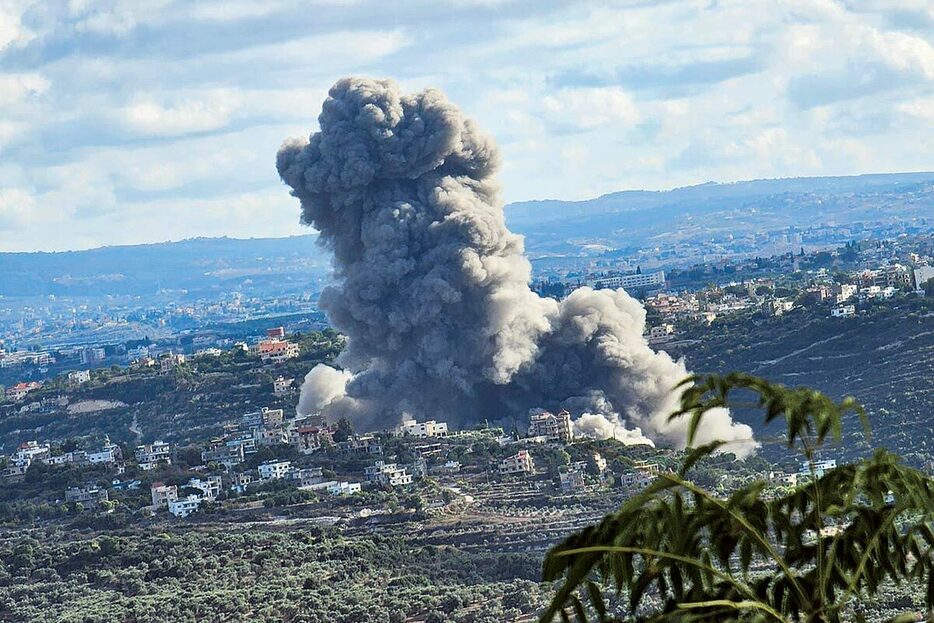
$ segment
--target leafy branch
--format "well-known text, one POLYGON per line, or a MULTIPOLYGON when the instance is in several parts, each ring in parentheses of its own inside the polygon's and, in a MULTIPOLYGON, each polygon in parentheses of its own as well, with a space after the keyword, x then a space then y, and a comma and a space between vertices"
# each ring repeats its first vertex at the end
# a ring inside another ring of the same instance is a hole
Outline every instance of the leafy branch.
POLYGON ((814 471, 815 458, 826 441, 841 439, 845 418, 856 415, 869 435, 866 413, 852 397, 838 402, 810 388, 790 388, 737 372, 725 376, 693 376, 678 386, 682 389, 680 407, 670 418, 689 417, 688 442, 690 446, 710 409, 736 407, 735 395, 753 395, 766 423, 784 420, 786 446, 800 453, 811 468, 811 478, 790 492, 776 497, 767 491, 765 481, 752 482, 723 499, 689 481, 688 475, 694 466, 724 446, 719 441, 689 450, 679 474, 665 473, 601 522, 572 535, 550 551, 544 562, 544 580, 561 582, 541 620, 615 621, 607 603, 621 603, 626 620, 659 622, 772 621, 832 623, 859 616, 852 606, 877 594, 882 583, 918 582, 926 584, 928 613, 934 603, 934 485, 926 475, 903 464, 897 455, 879 449, 869 458, 822 473, 814 471))

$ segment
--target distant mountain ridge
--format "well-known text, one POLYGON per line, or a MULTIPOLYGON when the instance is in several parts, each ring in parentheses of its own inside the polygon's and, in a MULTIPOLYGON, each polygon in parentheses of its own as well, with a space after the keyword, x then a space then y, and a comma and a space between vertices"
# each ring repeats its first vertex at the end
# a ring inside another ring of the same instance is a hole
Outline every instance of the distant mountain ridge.
POLYGON ((710 183, 664 191, 622 191, 587 200, 573 202, 553 200, 518 202, 506 207, 507 221, 513 229, 525 235, 528 249, 533 252, 573 252, 584 244, 598 244, 616 248, 643 245, 650 241, 665 244, 677 243, 683 235, 701 236, 782 229, 791 226, 806 228, 828 223, 843 224, 922 217, 934 220, 934 172, 874 174, 855 176, 757 180, 722 184, 710 183))
MULTIPOLYGON (((838 224, 883 218, 895 219, 925 216, 934 222, 934 172, 923 172, 833 177, 797 178, 704 184, 663 191, 626 190, 583 201, 540 200, 508 204, 504 210, 510 228, 526 237, 526 247, 533 253, 576 253, 587 244, 623 247, 647 243, 666 244, 677 242, 682 232, 700 235, 814 225, 828 220, 838 224)), ((298 289, 309 282, 328 276, 330 256, 316 244, 314 234, 284 238, 198 238, 180 241, 64 252, 0 253, 0 296, 48 296, 147 295, 165 289, 198 291, 229 290, 243 284, 268 282, 298 289)))
POLYGON ((110 246, 81 251, 0 253, 0 296, 47 296, 147 295, 164 289, 201 291, 229 288, 246 280, 254 282, 294 280, 300 284, 325 275, 328 269, 328 258, 316 244, 314 235, 280 238, 235 239, 231 238, 197 238, 180 241, 135 245, 110 246))
POLYGON ((782 194, 839 193, 904 189, 905 185, 916 185, 934 182, 934 172, 911 172, 913 173, 869 174, 850 176, 782 178, 778 179, 763 179, 724 183, 712 182, 660 191, 634 190, 615 191, 592 199, 572 201, 550 199, 515 202, 506 206, 507 218, 514 224, 611 212, 623 213, 664 206, 689 204, 701 208, 712 202, 719 202, 782 194))

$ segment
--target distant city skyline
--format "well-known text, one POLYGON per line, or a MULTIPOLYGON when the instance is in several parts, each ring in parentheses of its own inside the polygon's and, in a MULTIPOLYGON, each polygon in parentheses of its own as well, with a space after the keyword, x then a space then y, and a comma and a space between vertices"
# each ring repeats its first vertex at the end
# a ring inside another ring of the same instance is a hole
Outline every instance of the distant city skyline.
POLYGON ((107 2, 0 1, 0 251, 76 249, 207 236, 258 237, 311 233, 298 224, 298 205, 275 174, 275 153, 284 138, 311 133, 327 90, 338 77, 351 74, 395 78, 405 90, 439 87, 501 145, 503 200, 584 199, 623 189, 664 189, 709 181, 934 170, 934 6, 922 0, 752 2, 629 2, 590 4, 488 0, 400 3, 346 2, 114 0, 107 2))

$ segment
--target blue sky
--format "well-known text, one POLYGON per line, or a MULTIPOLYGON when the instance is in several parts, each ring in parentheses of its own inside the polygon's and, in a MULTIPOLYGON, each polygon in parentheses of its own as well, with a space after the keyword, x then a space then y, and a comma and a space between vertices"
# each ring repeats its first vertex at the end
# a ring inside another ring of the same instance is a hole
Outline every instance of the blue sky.
POLYGON ((339 1, 232 0, 199 2, 175 0, 47 1, 0 0, 0 250, 53 250, 209 236, 275 236, 302 233, 297 206, 275 174, 275 152, 285 137, 311 133, 327 87, 344 74, 392 77, 411 90, 437 86, 496 137, 503 151, 502 186, 505 201, 539 198, 580 199, 627 188, 667 188, 706 181, 934 169, 934 3, 929 0, 647 1, 571 3, 515 0, 339 1))

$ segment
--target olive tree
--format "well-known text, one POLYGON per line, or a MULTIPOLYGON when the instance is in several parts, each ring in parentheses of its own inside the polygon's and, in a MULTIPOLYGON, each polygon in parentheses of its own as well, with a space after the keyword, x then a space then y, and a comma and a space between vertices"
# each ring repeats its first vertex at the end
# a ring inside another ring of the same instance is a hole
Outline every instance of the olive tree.
MULTIPOLYGON (((863 408, 850 397, 838 402, 813 389, 784 387, 749 375, 736 373, 723 376, 692 377, 683 382, 680 409, 670 417, 689 417, 689 447, 710 408, 737 406, 737 397, 754 396, 752 405, 762 410, 765 423, 785 422, 783 442, 811 466, 811 476, 786 493, 769 492, 765 481, 755 481, 722 498, 690 481, 691 467, 725 446, 720 441, 689 450, 679 473, 663 473, 653 483, 600 522, 574 534, 549 552, 544 563, 544 580, 559 582, 554 598, 540 620, 689 622, 758 621, 824 623, 863 619, 862 604, 877 594, 882 583, 918 583, 925 587, 928 616, 934 599, 934 531, 934 490, 931 479, 883 449, 870 457, 823 473, 813 469, 819 448, 827 441, 841 438, 844 420, 857 415, 869 433, 863 408)), ((895 620, 917 620, 907 612, 895 620)))

